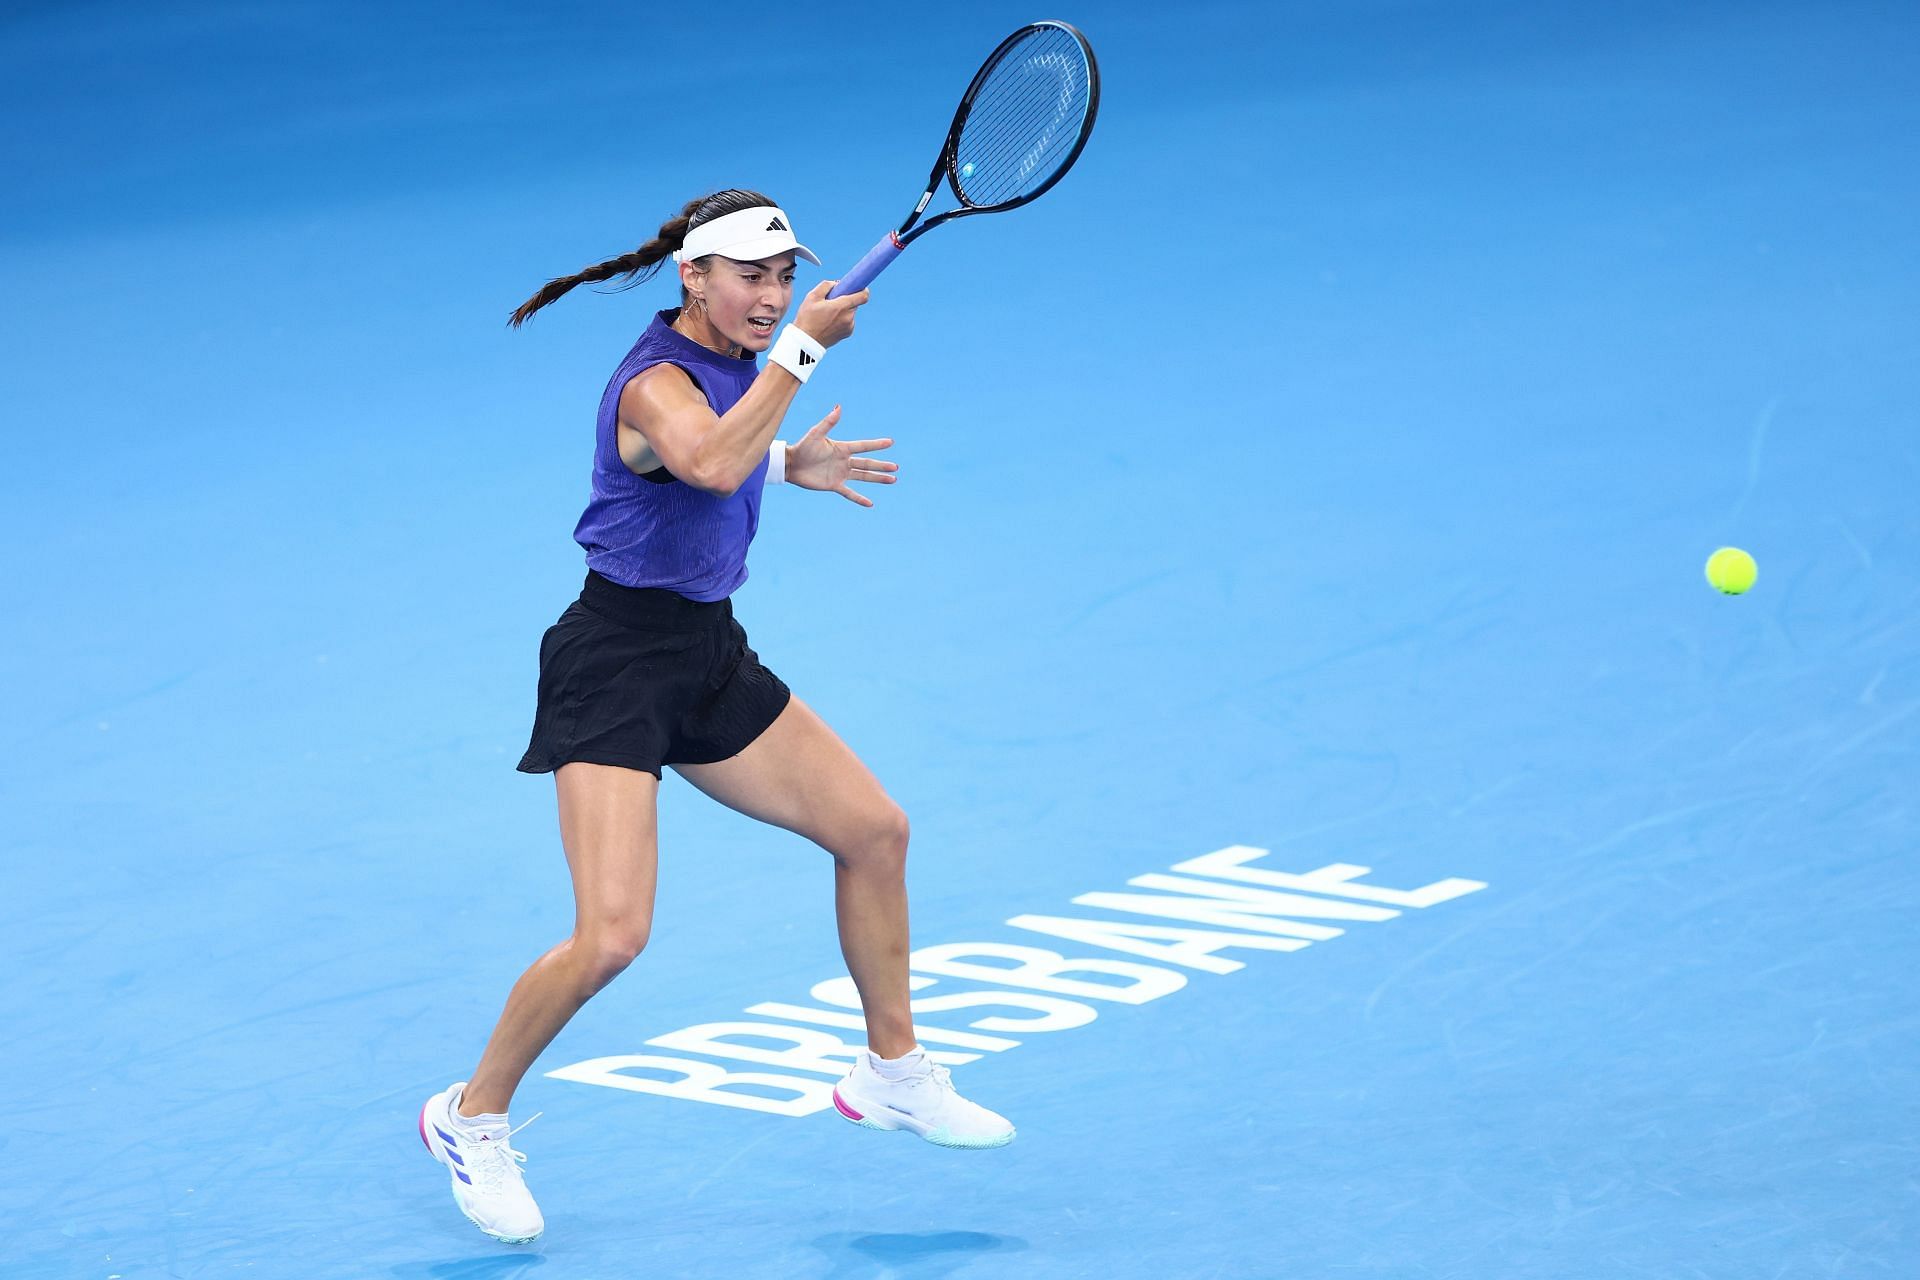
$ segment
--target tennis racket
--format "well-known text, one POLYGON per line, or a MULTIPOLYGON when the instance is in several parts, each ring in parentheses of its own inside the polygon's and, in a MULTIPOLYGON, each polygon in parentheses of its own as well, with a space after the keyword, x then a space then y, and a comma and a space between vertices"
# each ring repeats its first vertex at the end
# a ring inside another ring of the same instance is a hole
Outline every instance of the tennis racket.
POLYGON ((1089 43, 1077 29, 1062 21, 1041 21, 1024 26, 1005 39, 980 67, 959 105, 922 197, 899 227, 890 231, 833 287, 829 299, 864 288, 914 240, 940 224, 972 214, 1004 212, 1029 202, 1050 189, 1078 158, 1093 128, 1099 101, 1099 70, 1089 43), (960 205, 915 226, 933 198, 943 175, 960 205))

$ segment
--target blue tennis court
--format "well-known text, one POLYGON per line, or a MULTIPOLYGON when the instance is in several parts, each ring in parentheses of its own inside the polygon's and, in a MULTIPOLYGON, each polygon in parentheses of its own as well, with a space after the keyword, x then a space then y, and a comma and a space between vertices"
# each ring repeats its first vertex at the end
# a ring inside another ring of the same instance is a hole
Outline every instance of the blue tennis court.
POLYGON ((1786 1278, 1920 1275, 1920 934, 1920 326, 1920 14, 1905 4, 1109 4, 1044 14, 994 1, 906 14, 445 4, 16 5, 0 22, 5 171, 0 645, 8 767, 0 775, 1 1277, 778 1278, 1786 1278), (1055 15, 1086 31, 1105 80, 1099 125, 1074 171, 1032 207, 939 230, 905 253, 796 403, 784 439, 842 404, 841 437, 892 436, 901 478, 862 509, 828 493, 770 489, 736 610, 760 656, 855 749, 908 814, 917 1032, 972 1097, 1018 1124, 1010 1147, 960 1152, 843 1123, 826 1093, 864 1037, 835 932, 831 859, 809 842, 721 807, 670 771, 659 793, 659 900, 649 947, 543 1054, 512 1104, 546 1235, 514 1248, 474 1231, 415 1133, 421 1101, 473 1068, 515 977, 574 923, 552 780, 514 771, 531 723, 540 635, 577 593, 595 407, 607 377, 673 285, 576 292, 518 332, 504 318, 547 279, 633 247, 691 196, 733 185, 774 193, 835 276, 904 211, 978 59, 1009 29, 1055 15), (1728 544, 1758 560, 1747 595, 1713 591, 1701 565, 1728 544))

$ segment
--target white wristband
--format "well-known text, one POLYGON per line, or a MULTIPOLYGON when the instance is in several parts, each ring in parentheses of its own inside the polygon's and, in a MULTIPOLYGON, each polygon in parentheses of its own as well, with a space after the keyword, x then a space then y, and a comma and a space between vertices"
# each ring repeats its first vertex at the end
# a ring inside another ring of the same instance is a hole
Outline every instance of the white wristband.
POLYGON ((825 353, 826 348, 792 324, 787 324, 768 353, 769 362, 783 367, 802 383, 808 379, 825 353))
POLYGON ((769 463, 765 478, 765 484, 779 484, 785 482, 786 443, 776 439, 770 448, 769 463))

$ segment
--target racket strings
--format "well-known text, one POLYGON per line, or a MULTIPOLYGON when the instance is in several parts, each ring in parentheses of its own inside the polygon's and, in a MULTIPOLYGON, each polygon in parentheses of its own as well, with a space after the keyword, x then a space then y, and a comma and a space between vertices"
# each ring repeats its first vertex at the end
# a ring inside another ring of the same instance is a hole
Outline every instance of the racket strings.
POLYGON ((1058 125, 1063 121, 1057 98, 1033 93, 1032 100, 1018 116, 1006 111, 996 123, 982 127, 975 136, 966 137, 961 149, 966 151, 969 146, 979 155, 1001 158, 1002 163, 991 171, 999 178, 1020 177, 1030 171, 1051 172, 1059 157, 1053 156, 1054 165, 1043 165, 1049 150, 1058 150, 1052 145, 1060 140, 1058 125), (1009 172, 1009 162, 1018 159, 1018 171, 1009 172))
POLYGON ((1055 52, 1035 52, 1016 63, 1009 59, 997 66, 976 101, 967 133, 976 134, 983 150, 991 150, 1011 140, 1031 136, 1046 117, 1053 116, 1055 123, 1084 109, 1084 92, 1076 94, 1076 86, 1085 86, 1083 67, 1055 52))
POLYGON ((1090 77, 1085 55, 1074 36, 1057 28, 1044 28, 1004 51, 977 90, 955 149, 954 166, 960 196, 970 206, 987 207, 1019 199, 1047 185, 1074 154, 1086 125, 1090 96, 1090 77))
POLYGON ((986 205, 1017 198, 1046 183, 1057 171, 1077 142, 1078 130, 1072 127, 1084 113, 1084 77, 1073 74, 1077 69, 1058 60, 1025 59, 1014 75, 995 74, 976 103, 955 155, 961 171, 973 166, 962 184, 970 203, 986 205))
POLYGON ((1058 170, 1073 148, 1074 134, 1064 127, 1071 120, 1042 102, 1019 114, 975 130, 964 131, 956 156, 962 194, 969 204, 988 207, 1018 198, 1044 185, 1058 170))

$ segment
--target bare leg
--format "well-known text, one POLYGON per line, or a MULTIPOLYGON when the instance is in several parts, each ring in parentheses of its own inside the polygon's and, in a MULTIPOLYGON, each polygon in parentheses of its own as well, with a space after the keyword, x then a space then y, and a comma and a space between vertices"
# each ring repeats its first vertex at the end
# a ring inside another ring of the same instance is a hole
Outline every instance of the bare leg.
POLYGON ((910 993, 908 982, 909 922, 903 860, 885 857, 848 859, 835 855, 836 918, 843 955, 861 998, 867 1024, 869 1047, 882 1058, 895 1058, 911 1050, 915 1042, 908 1002, 910 993))
POLYGON ((904 871, 909 830, 906 816, 856 755, 797 695, 774 723, 739 755, 713 764, 672 766, 704 793, 740 812, 807 837, 834 855, 837 924, 843 953, 864 1007, 870 1049, 890 1059, 910 1051, 915 1042, 910 1011, 908 904, 904 871))
POLYGON ((651 924, 657 879, 656 806, 658 779, 648 772, 575 761, 555 771, 560 827, 575 892, 576 920, 573 934, 538 958, 515 984, 482 1058, 462 1095, 461 1114, 503 1113, 531 1064, 586 1001, 628 966, 645 946, 651 924))

